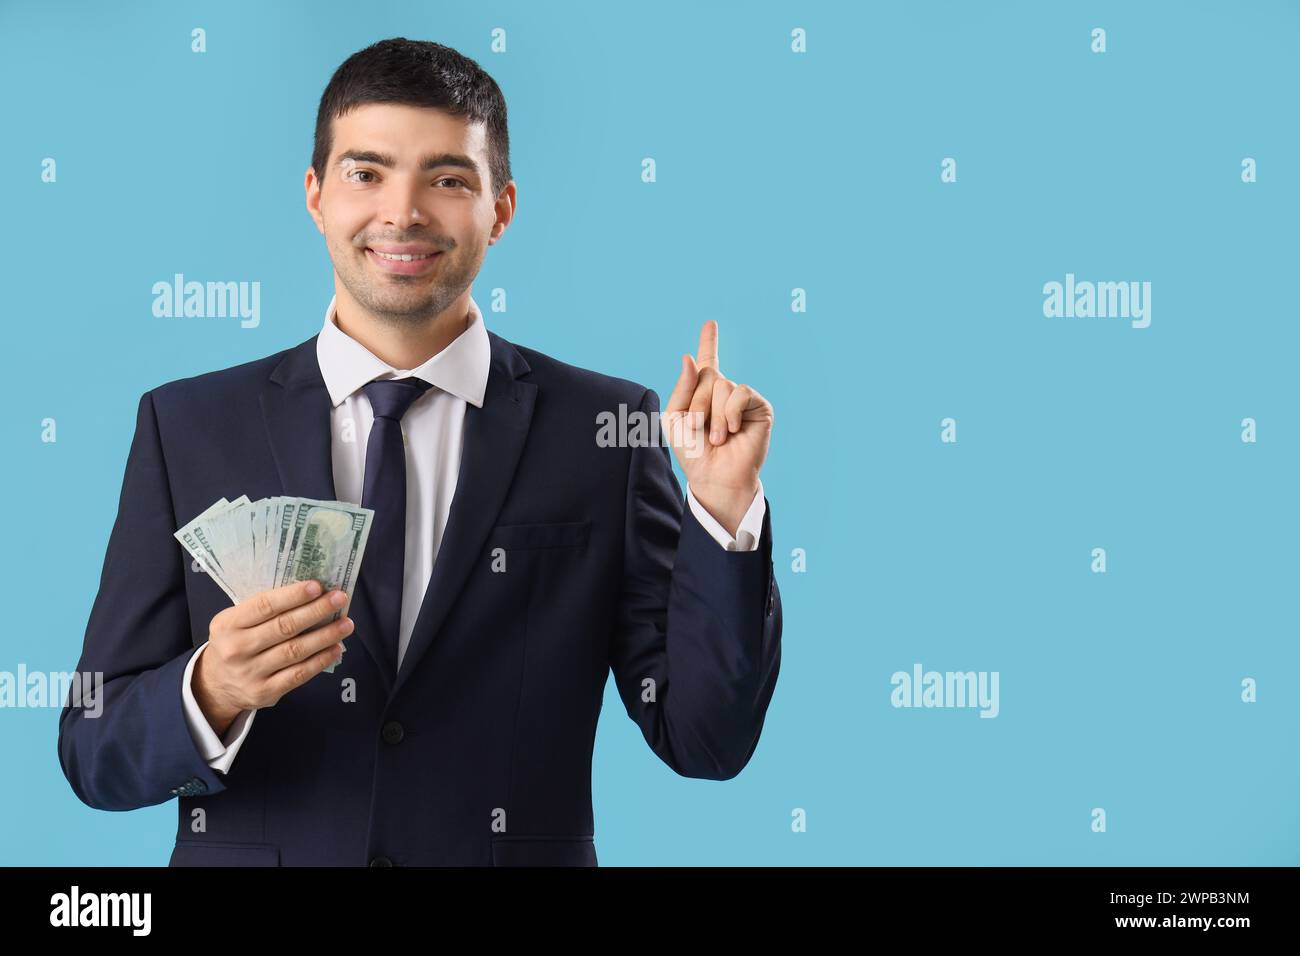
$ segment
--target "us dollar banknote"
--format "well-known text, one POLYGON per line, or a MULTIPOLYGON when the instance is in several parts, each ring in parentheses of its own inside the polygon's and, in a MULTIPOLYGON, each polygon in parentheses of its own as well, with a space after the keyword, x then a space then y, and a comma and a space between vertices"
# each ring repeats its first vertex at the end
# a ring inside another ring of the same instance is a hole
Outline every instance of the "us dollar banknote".
MULTIPOLYGON (((348 613, 375 512, 354 503, 282 496, 250 501, 245 495, 232 502, 223 497, 174 533, 174 537, 235 605, 262 591, 302 581, 318 580, 326 591, 339 589, 347 595, 346 605, 317 627, 322 627, 348 613)), ((332 674, 337 663, 324 669, 332 674)))

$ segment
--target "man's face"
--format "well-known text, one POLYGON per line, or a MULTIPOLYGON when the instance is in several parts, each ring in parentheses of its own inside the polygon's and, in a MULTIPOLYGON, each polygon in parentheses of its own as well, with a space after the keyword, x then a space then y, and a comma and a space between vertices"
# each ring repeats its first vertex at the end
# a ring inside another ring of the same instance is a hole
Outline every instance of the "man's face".
POLYGON ((345 289, 362 309, 387 323, 420 326, 447 310, 472 285, 488 247, 500 237, 513 213, 514 183, 506 185, 501 203, 492 195, 487 165, 486 127, 437 109, 388 104, 367 104, 334 121, 331 153, 321 181, 310 168, 306 176, 307 205, 325 239, 335 272, 345 289), (382 253, 403 253, 415 256, 411 261, 389 259, 382 253))

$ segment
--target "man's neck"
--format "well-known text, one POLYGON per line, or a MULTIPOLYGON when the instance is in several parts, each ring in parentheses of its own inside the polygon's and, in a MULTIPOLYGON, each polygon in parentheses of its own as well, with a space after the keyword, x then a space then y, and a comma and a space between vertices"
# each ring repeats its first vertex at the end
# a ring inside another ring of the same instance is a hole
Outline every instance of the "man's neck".
POLYGON ((447 347, 468 328, 470 313, 467 297, 463 297, 428 324, 418 327, 404 327, 390 324, 368 315, 350 300, 346 303, 340 298, 336 301, 335 322, 341 330, 394 369, 405 370, 415 369, 447 347))

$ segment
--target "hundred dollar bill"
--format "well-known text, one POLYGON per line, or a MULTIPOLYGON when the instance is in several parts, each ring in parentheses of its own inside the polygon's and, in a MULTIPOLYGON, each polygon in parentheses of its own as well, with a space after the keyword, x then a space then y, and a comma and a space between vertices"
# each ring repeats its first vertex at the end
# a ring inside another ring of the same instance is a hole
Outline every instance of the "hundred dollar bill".
MULTIPOLYGON (((174 533, 175 538, 236 605, 264 590, 310 579, 319 581, 326 590, 339 589, 347 595, 347 604, 332 615, 326 625, 347 613, 354 592, 374 512, 354 503, 281 496, 251 501, 245 495, 232 502, 223 497, 174 533)), ((335 664, 325 669, 333 673, 335 664)))
MULTIPOLYGON (((374 512, 351 503, 297 499, 292 522, 293 534, 274 587, 306 580, 318 580, 327 591, 337 589, 343 591, 347 597, 345 605, 320 626, 325 626, 346 613, 350 606, 374 512)), ((334 664, 324 670, 332 673, 334 664)))
POLYGON ((201 515, 174 533, 175 537, 197 562, 202 569, 216 582, 235 604, 243 600, 212 545, 209 519, 201 515))

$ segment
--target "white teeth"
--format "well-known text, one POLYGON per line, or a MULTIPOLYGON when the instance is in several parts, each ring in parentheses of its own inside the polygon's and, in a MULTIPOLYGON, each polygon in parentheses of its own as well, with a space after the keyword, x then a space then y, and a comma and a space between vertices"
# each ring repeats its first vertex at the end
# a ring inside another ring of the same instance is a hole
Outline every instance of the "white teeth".
POLYGON ((393 261, 411 261, 427 259, 437 253, 417 255, 407 254, 397 255, 384 253, 372 249, 371 251, 381 258, 393 261))

